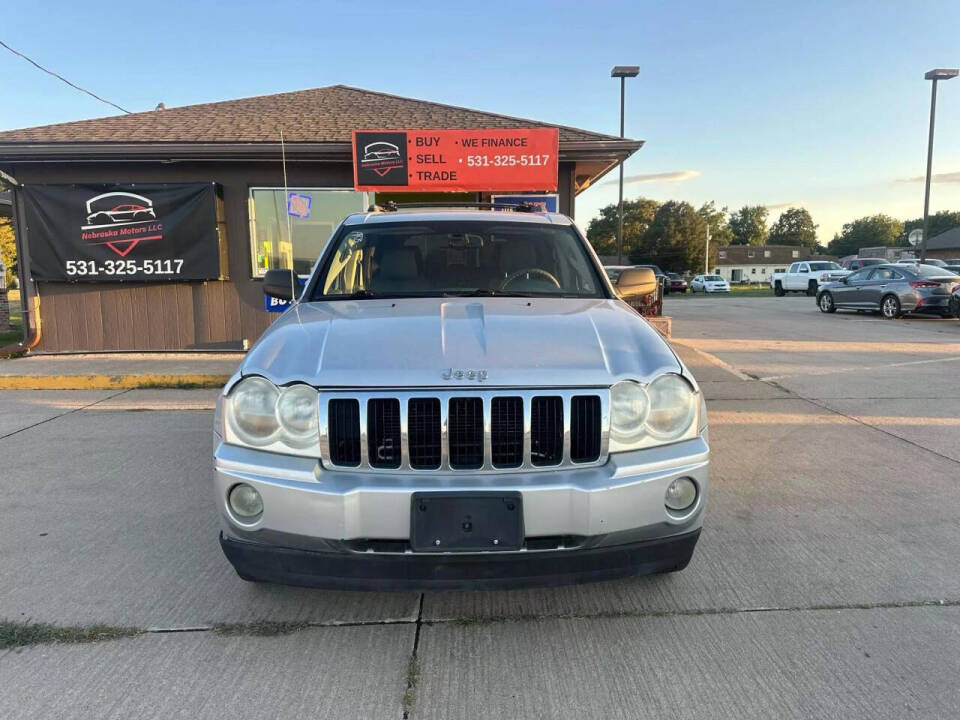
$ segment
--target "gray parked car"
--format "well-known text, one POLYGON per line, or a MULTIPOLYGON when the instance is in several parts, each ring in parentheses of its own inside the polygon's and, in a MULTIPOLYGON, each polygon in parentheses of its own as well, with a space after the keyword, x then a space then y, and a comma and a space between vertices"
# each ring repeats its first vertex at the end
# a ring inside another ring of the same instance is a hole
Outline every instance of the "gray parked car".
MULTIPOLYGON (((707 422, 703 396, 691 374, 655 329, 618 297, 588 243, 569 218, 555 213, 456 211, 437 212, 373 212, 349 216, 334 233, 297 300, 255 344, 218 399, 214 430, 214 485, 224 553, 244 580, 356 589, 502 587, 578 582, 683 569, 691 558, 703 522, 709 475, 707 422)), ((296 280, 289 271, 273 270, 263 279, 266 294, 290 299, 296 280)), ((625 297, 634 285, 649 293, 650 271, 624 268, 616 286, 625 297)))
POLYGON ((878 311, 886 318, 895 319, 906 313, 925 313, 949 317, 951 294, 960 283, 960 276, 940 267, 928 265, 885 264, 865 268, 837 281, 821 286, 817 296, 817 303, 823 313, 832 313, 839 309, 878 311))

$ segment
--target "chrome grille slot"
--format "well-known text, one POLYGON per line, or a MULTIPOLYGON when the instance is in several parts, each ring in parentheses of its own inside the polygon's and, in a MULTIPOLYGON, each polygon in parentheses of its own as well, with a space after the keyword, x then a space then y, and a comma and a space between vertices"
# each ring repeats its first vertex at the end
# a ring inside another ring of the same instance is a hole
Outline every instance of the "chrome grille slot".
POLYGON ((367 435, 369 462, 373 468, 399 468, 401 463, 401 433, 400 404, 398 399, 390 398, 374 398, 369 400, 367 412, 367 435))
POLYGON ((320 458, 322 465, 339 471, 412 474, 424 472, 491 474, 514 472, 533 472, 594 466, 606 463, 609 438, 609 388, 530 389, 473 387, 460 389, 443 388, 416 390, 320 390, 320 458))
POLYGON ((351 399, 331 399, 328 408, 330 430, 329 435, 329 450, 331 459, 334 464, 348 466, 358 466, 360 462, 360 440, 359 401, 351 399))
POLYGON ((572 461, 578 463, 595 461, 600 455, 601 441, 601 427, 600 420, 601 416, 600 399, 596 396, 574 396, 571 400, 571 424, 570 429, 571 443, 570 456, 572 461))
POLYGON ((408 435, 410 467, 414 469, 436 469, 440 467, 442 451, 441 432, 441 404, 439 399, 431 398, 414 398, 409 401, 408 435))
POLYGON ((478 469, 483 466, 484 444, 483 404, 482 398, 468 397, 455 397, 450 399, 448 423, 449 451, 450 467, 454 469, 478 469))
POLYGON ((491 407, 491 424, 492 464, 499 468, 513 468, 521 466, 523 461, 523 440, 524 432, 523 401, 522 397, 493 397, 491 407))
POLYGON ((536 466, 546 466, 559 464, 562 460, 564 436, 563 413, 563 399, 559 397, 547 396, 549 397, 534 397, 532 402, 531 415, 531 463, 536 466))

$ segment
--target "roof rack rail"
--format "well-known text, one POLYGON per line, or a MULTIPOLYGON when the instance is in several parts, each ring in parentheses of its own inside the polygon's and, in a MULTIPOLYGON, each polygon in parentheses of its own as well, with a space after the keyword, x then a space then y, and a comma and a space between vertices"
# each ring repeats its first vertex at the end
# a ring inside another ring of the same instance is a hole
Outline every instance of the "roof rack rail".
POLYGON ((500 210, 508 210, 516 212, 525 212, 529 213, 542 212, 537 205, 528 202, 512 203, 470 202, 430 202, 398 203, 388 201, 382 204, 375 204, 370 206, 368 212, 395 212, 399 210, 418 208, 470 208, 500 210))
POLYGON ((397 209, 397 205, 392 201, 387 201, 381 204, 371 204, 366 212, 395 212, 397 209))

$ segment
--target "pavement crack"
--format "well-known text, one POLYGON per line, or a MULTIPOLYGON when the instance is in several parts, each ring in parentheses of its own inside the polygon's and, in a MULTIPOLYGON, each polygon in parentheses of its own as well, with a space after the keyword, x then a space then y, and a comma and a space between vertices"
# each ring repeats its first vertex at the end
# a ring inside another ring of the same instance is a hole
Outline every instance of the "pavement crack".
POLYGON ((922 451, 929 453, 955 464, 960 464, 957 459, 939 452, 902 436, 862 420, 857 417, 831 407, 822 402, 801 396, 797 395, 799 397, 815 406, 834 414, 850 420, 864 427, 872 429, 892 438, 896 439, 922 451))
POLYGON ((748 614, 888 609, 901 609, 943 607, 960 607, 960 598, 894 602, 817 604, 802 606, 760 606, 741 608, 707 608, 680 610, 654 610, 616 611, 589 613, 562 613, 547 615, 536 614, 493 616, 470 618, 450 618, 423 622, 428 625, 439 625, 446 624, 469 626, 513 622, 535 622, 547 620, 594 620, 607 619, 721 616, 748 614))
POLYGON ((67 415, 82 411, 91 407, 129 392, 129 389, 123 389, 113 394, 82 406, 72 408, 64 412, 42 420, 27 426, 18 429, 4 435, 0 436, 0 440, 8 438, 12 436, 50 422, 63 417, 67 415))
POLYGON ((538 622, 552 620, 587 620, 722 616, 747 614, 932 608, 939 607, 960 607, 960 598, 864 603, 836 603, 788 606, 770 606, 621 611, 582 613, 527 614, 425 619, 423 613, 425 594, 420 594, 417 619, 377 620, 349 622, 272 621, 263 620, 245 623, 219 623, 207 625, 143 628, 102 624, 63 626, 52 623, 0 620, 0 650, 20 648, 33 645, 96 643, 151 635, 208 633, 225 637, 278 637, 309 629, 409 625, 415 626, 413 645, 408 664, 406 688, 403 697, 404 718, 408 718, 414 706, 420 673, 419 662, 419 647, 422 627, 447 625, 468 627, 513 622, 538 622))
POLYGON ((421 631, 423 624, 423 612, 425 593, 420 594, 413 646, 407 669, 406 688, 402 698, 403 720, 408 720, 413 709, 416 699, 416 692, 420 674, 418 654, 421 631))

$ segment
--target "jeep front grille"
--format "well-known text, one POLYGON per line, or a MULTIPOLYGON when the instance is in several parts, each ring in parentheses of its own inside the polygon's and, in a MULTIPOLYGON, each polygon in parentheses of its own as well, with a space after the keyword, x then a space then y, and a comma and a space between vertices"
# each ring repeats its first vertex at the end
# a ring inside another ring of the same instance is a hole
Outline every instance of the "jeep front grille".
POLYGON ((519 397, 495 397, 492 401, 491 429, 492 433, 491 444, 493 465, 500 468, 513 468, 518 467, 523 463, 524 430, 523 399, 519 397))
POLYGON ((392 398, 373 398, 368 401, 367 426, 368 458, 371 466, 377 468, 399 468, 401 460, 401 426, 399 400, 392 398))
POLYGON ((343 470, 374 472, 403 472, 426 471, 491 473, 512 471, 528 471, 597 465, 606 461, 609 419, 609 393, 607 389, 519 390, 512 389, 476 390, 405 392, 375 391, 320 391, 321 460, 325 466, 343 470))
POLYGON ((361 458, 360 446, 361 442, 359 423, 359 402, 354 399, 332 399, 329 404, 329 431, 330 435, 329 450, 332 463, 345 466, 359 466, 361 458))

